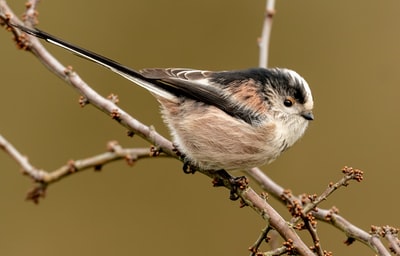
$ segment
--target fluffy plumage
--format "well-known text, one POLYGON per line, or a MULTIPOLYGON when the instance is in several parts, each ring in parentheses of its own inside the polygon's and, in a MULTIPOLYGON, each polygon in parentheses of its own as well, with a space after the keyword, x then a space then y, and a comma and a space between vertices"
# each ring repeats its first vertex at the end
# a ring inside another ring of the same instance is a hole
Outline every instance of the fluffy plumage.
MULTIPOLYGON (((202 168, 215 170, 222 169, 228 170, 245 169, 269 163, 275 159, 285 150, 294 144, 303 134, 312 118, 311 110, 313 105, 311 93, 306 82, 296 72, 285 69, 256 69, 216 72, 185 69, 146 69, 141 71, 142 75, 176 84, 178 79, 180 84, 190 85, 190 89, 201 84, 208 88, 203 97, 210 99, 208 91, 217 92, 216 104, 211 104, 185 96, 175 95, 170 98, 158 95, 154 95, 161 104, 163 116, 180 151, 186 154, 187 160, 202 168), (284 101, 288 99, 293 100, 293 105, 289 107, 284 105, 284 101), (218 99, 223 99, 219 103, 218 99)), ((196 94, 203 94, 202 90, 196 94)))

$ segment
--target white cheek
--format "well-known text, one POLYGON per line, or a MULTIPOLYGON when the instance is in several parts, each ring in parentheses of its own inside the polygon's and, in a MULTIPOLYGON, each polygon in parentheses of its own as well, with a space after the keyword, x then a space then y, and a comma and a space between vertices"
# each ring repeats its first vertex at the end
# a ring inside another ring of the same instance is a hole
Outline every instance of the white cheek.
POLYGON ((307 128, 309 122, 302 117, 297 114, 295 115, 286 115, 286 117, 277 121, 278 133, 279 135, 276 137, 285 140, 287 143, 288 147, 290 147, 300 138, 301 138, 307 128))

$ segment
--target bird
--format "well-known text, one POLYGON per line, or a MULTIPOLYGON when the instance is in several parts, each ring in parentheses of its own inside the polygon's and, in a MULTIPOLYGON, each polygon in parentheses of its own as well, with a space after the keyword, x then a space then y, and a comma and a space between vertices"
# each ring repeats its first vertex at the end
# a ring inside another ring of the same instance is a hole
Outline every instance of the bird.
POLYGON ((70 43, 39 29, 15 24, 10 24, 26 33, 44 40, 103 66, 146 89, 157 99, 160 105, 162 117, 169 130, 176 148, 184 157, 184 162, 203 170, 223 170, 227 171, 244 170, 269 164, 301 138, 308 126, 310 121, 314 120, 313 111, 314 104, 311 90, 306 80, 295 71, 285 68, 250 68, 241 70, 215 71, 200 70, 185 68, 148 68, 137 71, 99 54, 70 43))

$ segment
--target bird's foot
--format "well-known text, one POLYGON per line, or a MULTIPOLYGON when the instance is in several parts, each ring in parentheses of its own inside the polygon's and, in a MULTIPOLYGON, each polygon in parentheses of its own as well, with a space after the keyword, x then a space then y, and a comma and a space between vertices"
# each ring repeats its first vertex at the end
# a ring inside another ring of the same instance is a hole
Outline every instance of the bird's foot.
POLYGON ((227 172, 224 170, 219 170, 218 172, 217 170, 218 176, 219 177, 215 177, 212 183, 214 187, 224 186, 229 188, 230 190, 230 196, 229 198, 233 201, 237 201, 240 197, 238 191, 241 190, 245 189, 247 186, 249 181, 248 181, 247 177, 243 176, 237 177, 232 176, 227 172))
POLYGON ((183 162, 183 166, 182 168, 184 173, 187 174, 194 174, 197 170, 197 168, 186 158, 185 154, 181 153, 178 148, 176 144, 173 144, 173 151, 183 162))
POLYGON ((187 174, 194 174, 197 170, 198 169, 189 162, 191 161, 188 161, 184 160, 183 168, 182 168, 184 173, 187 174))

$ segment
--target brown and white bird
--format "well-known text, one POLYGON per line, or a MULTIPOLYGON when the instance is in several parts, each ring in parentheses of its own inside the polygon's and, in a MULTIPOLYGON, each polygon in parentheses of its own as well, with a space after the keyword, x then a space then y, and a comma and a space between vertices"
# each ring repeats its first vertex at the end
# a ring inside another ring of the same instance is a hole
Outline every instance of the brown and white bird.
POLYGON ((29 34, 43 39, 52 44, 59 46, 108 68, 120 75, 151 92, 160 103, 163 119, 168 126, 176 146, 190 164, 206 170, 229 170, 247 169, 269 163, 274 160, 284 151, 295 143, 304 133, 310 120, 314 119, 312 112, 313 106, 313 99, 311 91, 306 81, 294 71, 288 69, 278 68, 267 69, 261 68, 253 68, 244 70, 224 71, 204 71, 184 68, 148 69, 137 71, 93 52, 74 45, 40 30, 28 28, 24 26, 9 24, 29 34))

